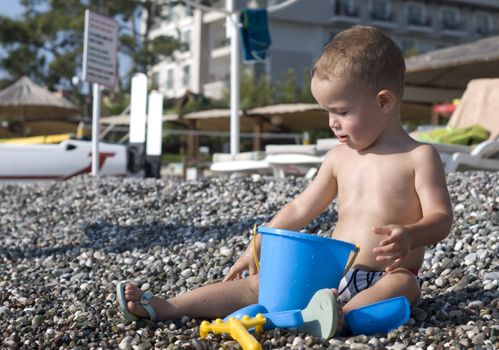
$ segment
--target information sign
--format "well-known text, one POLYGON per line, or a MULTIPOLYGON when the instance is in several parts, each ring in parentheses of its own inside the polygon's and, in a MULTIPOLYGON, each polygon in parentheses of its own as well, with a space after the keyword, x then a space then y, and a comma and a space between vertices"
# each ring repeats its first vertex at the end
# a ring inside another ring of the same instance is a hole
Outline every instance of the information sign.
POLYGON ((86 10, 85 15, 84 47, 83 60, 83 71, 82 78, 83 80, 113 88, 116 84, 118 27, 117 22, 111 18, 86 10))

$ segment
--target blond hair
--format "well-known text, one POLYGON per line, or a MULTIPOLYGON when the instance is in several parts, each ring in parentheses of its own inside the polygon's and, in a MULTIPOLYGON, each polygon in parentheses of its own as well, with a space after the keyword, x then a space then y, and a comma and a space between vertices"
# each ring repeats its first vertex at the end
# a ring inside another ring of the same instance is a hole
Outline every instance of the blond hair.
POLYGON ((394 92, 398 97, 402 98, 404 85, 405 63, 401 50, 390 38, 374 27, 364 26, 355 26, 336 35, 326 47, 312 69, 312 77, 322 80, 331 80, 335 78, 340 78, 359 83, 363 83, 377 91, 388 89, 394 92))

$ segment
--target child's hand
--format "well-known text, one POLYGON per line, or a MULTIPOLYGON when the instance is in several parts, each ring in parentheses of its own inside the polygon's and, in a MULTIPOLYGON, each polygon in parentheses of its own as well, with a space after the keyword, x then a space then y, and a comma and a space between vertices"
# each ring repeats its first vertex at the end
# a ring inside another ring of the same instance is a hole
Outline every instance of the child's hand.
MULTIPOLYGON (((242 255, 231 268, 226 276, 223 281, 225 282, 227 281, 239 279, 242 277, 242 272, 248 270, 250 275, 256 274, 258 271, 254 260, 253 249, 253 241, 251 241, 249 245, 245 251, 242 255)), ((259 245, 257 242, 257 248, 259 245)))
POLYGON ((404 260, 411 248, 411 244, 408 232, 404 226, 398 225, 386 225, 388 226, 377 227, 373 227, 373 231, 375 234, 386 235, 389 237, 380 242, 380 246, 373 248, 373 253, 377 255, 376 260, 389 262, 391 263, 386 269, 387 273, 394 270, 401 266, 404 260))

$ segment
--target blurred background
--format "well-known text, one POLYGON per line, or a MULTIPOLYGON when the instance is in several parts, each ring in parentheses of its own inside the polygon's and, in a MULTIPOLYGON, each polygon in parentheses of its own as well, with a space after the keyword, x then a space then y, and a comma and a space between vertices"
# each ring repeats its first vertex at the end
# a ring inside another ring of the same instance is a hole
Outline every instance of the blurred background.
MULTIPOLYGON (((90 83, 81 80, 84 16, 85 8, 113 18, 119 23, 118 70, 119 82, 114 89, 103 90, 101 138, 105 141, 126 144, 129 125, 131 79, 136 73, 146 73, 150 90, 160 91, 164 98, 162 165, 183 161, 210 162, 214 153, 227 153, 229 145, 230 40, 227 36, 226 0, 193 1, 204 6, 204 10, 193 7, 189 1, 146 0, 137 1, 71 0, 13 0, 3 3, 0 12, 0 89, 11 89, 0 93, 0 139, 73 133, 83 139, 90 136, 92 101, 90 83), (27 108, 23 99, 37 99, 36 108, 27 108), (18 93, 30 90, 28 97, 18 93)), ((498 32, 499 24, 499 2, 492 0, 319 0, 309 1, 299 0, 279 11, 267 13, 271 43, 265 59, 249 62, 241 61, 240 103, 241 115, 241 151, 259 151, 271 144, 313 144, 319 139, 333 137, 327 126, 327 117, 317 106, 310 92, 310 69, 326 44, 339 32, 353 25, 373 25, 384 31, 399 45, 405 56, 407 65, 406 88, 402 109, 402 121, 409 132, 422 125, 446 125, 471 79, 497 77, 499 70, 498 32)), ((277 0, 236 1, 236 8, 269 8, 286 2, 277 0)))

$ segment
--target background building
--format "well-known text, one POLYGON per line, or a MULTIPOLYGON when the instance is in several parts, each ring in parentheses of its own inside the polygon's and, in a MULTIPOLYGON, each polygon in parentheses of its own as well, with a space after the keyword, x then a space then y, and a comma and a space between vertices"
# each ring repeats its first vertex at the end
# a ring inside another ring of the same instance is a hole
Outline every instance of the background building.
MULTIPOLYGON (((407 56, 475 40, 497 34, 499 27, 499 0, 415 0, 409 1, 393 0, 303 0, 283 10, 269 14, 269 21, 272 43, 267 60, 256 66, 258 71, 269 76, 272 82, 280 80, 285 72, 292 68, 295 72, 298 84, 301 84, 303 71, 308 70, 319 55, 324 45, 339 32, 353 25, 361 24, 377 26, 396 41, 407 56)), ((162 62, 153 67, 151 74, 155 85, 166 97, 177 97, 182 95, 188 90, 215 98, 220 98, 229 86, 230 50, 229 41, 226 37, 226 18, 222 13, 206 13, 183 6, 178 6, 171 9, 164 8, 166 20, 157 27, 153 34, 166 34, 178 37, 184 44, 184 50, 177 52, 173 58, 162 62)), ((225 1, 214 2, 213 8, 225 8, 225 1)), ((284 0, 268 0, 268 5, 279 3, 284 0)), ((255 65, 242 65, 247 69, 254 69, 255 65)), ((236 1, 242 5, 244 1, 236 1)))

